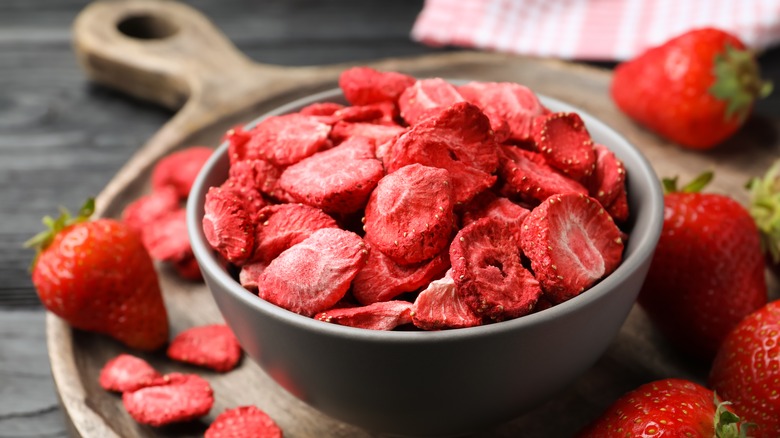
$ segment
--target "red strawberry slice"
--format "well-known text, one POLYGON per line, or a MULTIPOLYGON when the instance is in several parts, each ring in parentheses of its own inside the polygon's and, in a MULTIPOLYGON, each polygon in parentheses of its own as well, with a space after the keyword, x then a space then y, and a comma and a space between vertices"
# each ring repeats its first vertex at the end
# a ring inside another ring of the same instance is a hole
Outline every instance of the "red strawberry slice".
POLYGON ((334 306, 346 293, 355 275, 365 264, 368 254, 366 246, 360 237, 351 232, 334 228, 324 228, 314 232, 310 237, 284 251, 269 264, 258 279, 258 296, 285 309, 307 316, 311 316, 334 306))
POLYGON ((223 324, 213 324, 202 326, 192 327, 178 334, 171 342, 167 350, 167 355, 170 359, 211 369, 220 372, 226 372, 235 368, 241 357, 241 349, 237 339, 228 326, 223 324))
POLYGON ((339 78, 339 85, 347 100, 353 105, 366 105, 386 101, 396 101, 406 88, 414 84, 416 80, 412 77, 398 72, 383 72, 367 67, 355 67, 343 71, 339 78))
POLYGON ((260 261, 267 264, 285 250, 309 237, 317 230, 324 228, 338 228, 338 224, 333 218, 317 208, 301 204, 280 204, 266 207, 259 213, 256 238, 257 242, 253 261, 260 261))
POLYGON ((413 85, 405 89, 398 99, 398 104, 401 117, 410 125, 414 125, 431 116, 435 115, 442 110, 456 103, 465 101, 463 97, 459 94, 456 87, 448 82, 440 78, 434 78, 430 79, 423 79, 415 81, 413 85))
POLYGON ((439 330, 443 329, 473 327, 483 324, 480 316, 476 315, 457 292, 454 279, 452 277, 452 270, 448 270, 444 278, 430 282, 429 286, 418 295, 413 304, 412 311, 412 321, 415 326, 424 330, 439 330))
POLYGON ((211 247, 229 262, 239 265, 248 260, 252 256, 255 242, 255 225, 245 205, 245 200, 238 192, 218 187, 211 187, 205 196, 204 215, 202 222, 204 235, 211 247))
POLYGON ((518 250, 518 244, 508 229, 500 222, 491 218, 483 218, 462 228, 455 237, 450 247, 450 257, 453 271, 452 275, 459 295, 468 306, 477 314, 496 321, 514 318, 530 313, 542 292, 538 282, 531 273, 522 266, 518 250))
POLYGON ((253 195, 252 190, 271 196, 273 195, 278 185, 278 180, 281 173, 280 169, 269 162, 261 159, 240 160, 230 166, 228 180, 222 185, 241 191, 246 190, 247 195, 253 195))
POLYGON ((265 119, 248 132, 250 136, 244 145, 245 153, 244 159, 264 159, 277 166, 285 167, 295 163, 317 152, 332 147, 329 138, 330 126, 320 121, 315 117, 294 113, 277 116, 272 116, 265 119))
POLYGON ((555 194, 566 193, 574 193, 587 194, 587 189, 577 182, 561 174, 547 164, 543 156, 537 153, 525 150, 512 146, 501 146, 499 174, 504 182, 500 190, 503 195, 516 198, 528 203, 535 204, 542 201, 555 194))
POLYGON ((369 123, 352 123, 339 121, 333 127, 330 136, 334 143, 338 144, 349 138, 358 137, 364 137, 373 139, 377 145, 390 141, 394 139, 409 129, 398 125, 384 125, 369 123))
POLYGON ((124 210, 122 216, 123 221, 140 235, 146 225, 180 208, 180 202, 178 191, 173 186, 166 186, 147 195, 141 196, 127 206, 124 210))
POLYGON ((363 306, 338 308, 328 310, 317 315, 315 319, 326 322, 341 325, 366 329, 390 331, 400 326, 412 323, 411 314, 412 303, 405 301, 395 301, 374 302, 376 303, 363 306))
POLYGON ((445 250, 430 260, 411 265, 400 265, 377 249, 370 249, 369 256, 365 266, 359 271, 352 284, 352 294, 356 300, 365 305, 377 302, 390 300, 403 293, 415 291, 426 285, 434 278, 438 277, 449 268, 449 254, 445 250))
POLYGON ((551 196, 533 210, 524 221, 520 245, 525 255, 530 259, 532 270, 542 286, 547 297, 554 303, 560 303, 576 296, 610 273, 620 264, 624 245, 617 226, 598 201, 585 195, 569 193, 551 196))
POLYGON ((374 158, 373 141, 362 137, 356 137, 348 140, 336 147, 313 155, 289 167, 283 172, 278 185, 299 202, 310 205, 331 213, 349 214, 364 208, 370 194, 384 174, 384 169, 381 162, 374 158))
POLYGON ((574 179, 581 182, 585 181, 594 172, 596 161, 596 154, 593 147, 593 142, 581 118, 575 113, 563 113, 559 112, 538 117, 534 123, 534 139, 537 149, 545 158, 549 164, 574 179))
POLYGON ((403 265, 414 264, 430 259, 439 254, 447 245, 452 232, 454 220, 451 183, 447 170, 416 164, 412 164, 384 177, 371 194, 365 210, 365 238, 372 245, 398 263, 403 265))
POLYGON ((519 244, 520 238, 520 233, 523 221, 530 211, 506 198, 492 195, 492 200, 481 205, 478 203, 472 203, 473 208, 467 208, 463 214, 462 222, 464 227, 465 226, 482 218, 489 217, 501 222, 511 233, 519 244))
POLYGON ((589 190, 589 195, 599 201, 603 206, 607 207, 611 205, 619 195, 620 191, 625 191, 625 186, 626 174, 624 164, 606 146, 599 144, 594 144, 594 150, 596 153, 596 167, 593 174, 590 179, 589 190))
POLYGON ((133 391, 148 386, 159 384, 164 382, 161 374, 156 371, 151 365, 141 358, 128 354, 121 354, 106 363, 100 372, 99 381, 101 387, 109 391, 120 392, 133 391))
POLYGON ((140 423, 158 427, 174 423, 189 421, 205 416, 214 404, 213 391, 208 381, 194 374, 171 373, 163 377, 164 383, 153 386, 149 386, 133 391, 123 393, 122 400, 126 409, 133 419, 140 423))
POLYGON ((283 434, 280 428, 267 413, 254 406, 242 406, 235 408, 226 410, 218 416, 205 432, 204 438, 282 438, 283 434))
POLYGON ((189 242, 186 219, 186 212, 184 208, 180 208, 164 216, 145 226, 142 235, 143 244, 153 259, 163 261, 181 261, 193 257, 193 252, 189 242))
MULTIPOLYGON (((468 101, 478 106, 493 120, 503 120, 508 127, 509 137, 513 140, 523 142, 533 140, 533 122, 536 117, 543 114, 544 108, 535 93, 525 86, 516 83, 502 82, 471 82, 458 88, 459 93, 468 101)), ((491 124, 498 133, 501 125, 496 126, 493 122, 491 124)))
POLYGON ((201 168, 214 152, 212 148, 204 146, 193 146, 170 154, 160 160, 155 166, 152 172, 151 181, 153 192, 168 186, 175 188, 180 199, 186 199, 197 176, 201 168))

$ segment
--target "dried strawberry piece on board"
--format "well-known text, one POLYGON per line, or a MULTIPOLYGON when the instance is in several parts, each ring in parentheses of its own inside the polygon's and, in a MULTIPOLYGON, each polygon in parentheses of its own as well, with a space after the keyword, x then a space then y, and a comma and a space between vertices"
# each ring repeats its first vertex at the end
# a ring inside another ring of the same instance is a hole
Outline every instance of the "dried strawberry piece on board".
POLYGON ((547 298, 555 303, 560 303, 576 296, 610 273, 620 264, 624 245, 617 226, 598 201, 585 195, 569 193, 551 196, 533 210, 524 221, 520 245, 524 253, 530 260, 534 274, 541 284, 547 298))
POLYGON ((494 199, 482 205, 475 205, 474 208, 467 208, 463 214, 462 221, 463 227, 485 217, 490 217, 502 223, 511 233, 518 243, 523 220, 531 211, 506 198, 493 196, 494 199))
POLYGON ((362 122, 354 123, 338 121, 333 127, 330 136, 334 143, 338 144, 349 138, 356 137, 365 137, 373 139, 377 145, 381 144, 394 139, 399 135, 407 131, 407 128, 397 125, 384 125, 362 122))
MULTIPOLYGON (((513 140, 523 142, 533 140, 533 119, 543 114, 544 108, 535 93, 527 87, 516 83, 504 82, 471 82, 457 88, 459 93, 468 101, 478 106, 493 120, 503 120, 507 124, 509 133, 508 137, 513 140)), ((494 130, 501 129, 500 125, 496 126, 496 122, 492 122, 494 130)))
POLYGON ((418 164, 412 164, 384 177, 371 194, 365 210, 365 238, 369 243, 400 264, 415 264, 432 258, 441 252, 447 245, 452 232, 454 220, 452 193, 452 186, 447 170, 418 164))
POLYGON ((352 294, 356 300, 365 305, 377 302, 390 300, 403 293, 415 291, 426 285, 433 279, 439 276, 449 268, 449 253, 445 250, 430 260, 410 265, 400 265, 380 251, 374 248, 370 248, 369 256, 365 266, 359 271, 352 284, 352 294))
POLYGON ((305 316, 311 316, 330 308, 343 298, 356 274, 365 264, 369 253, 362 239, 354 233, 336 228, 324 228, 314 232, 310 237, 284 251, 269 264, 258 279, 258 296, 278 306, 305 316))
POLYGON ((170 373, 164 376, 164 383, 157 385, 144 387, 134 391, 124 392, 122 398, 123 403, 127 411, 136 422, 158 427, 174 423, 190 421, 207 415, 214 403, 213 391, 208 381, 195 374, 170 373))
POLYGON ((214 421, 205 432, 204 438, 282 438, 283 434, 282 430, 269 415, 256 406, 240 406, 238 407, 226 410, 216 417, 214 421))
POLYGON ((497 321, 515 318, 530 313, 542 292, 539 283, 529 271, 522 266, 518 249, 518 244, 508 229, 500 222, 491 218, 483 218, 462 228, 455 237, 450 247, 450 255, 454 279, 458 293, 466 304, 478 315, 497 321))
POLYGON ((250 137, 243 146, 245 155, 243 159, 264 159, 279 167, 285 167, 295 163, 317 152, 331 147, 331 143, 328 137, 330 130, 330 125, 322 122, 314 116, 308 116, 296 113, 277 116, 272 116, 263 120, 248 132, 250 137))
POLYGON ((230 328, 224 324, 212 324, 208 325, 192 327, 176 335, 169 345, 167 351, 167 355, 170 359, 212 369, 219 372, 226 372, 235 368, 241 357, 241 349, 237 339, 230 328))
POLYGON ((140 197, 126 206, 122 215, 122 220, 138 233, 141 234, 146 225, 180 208, 180 202, 178 191, 173 186, 165 186, 149 194, 140 197))
POLYGON ((425 290, 419 293, 412 306, 412 321, 415 326, 424 330, 437 330, 455 328, 461 328, 478 326, 482 324, 482 318, 473 312, 458 293, 452 273, 450 269, 442 279, 432 281, 425 290))
POLYGON ((315 319, 326 322, 341 325, 365 329, 389 331, 412 322, 411 315, 412 302, 394 300, 390 301, 376 302, 371 304, 362 306, 331 309, 316 315, 315 319))
POLYGON ((594 144, 594 149, 596 153, 596 167, 590 179, 589 190, 589 195, 599 201, 602 205, 606 207, 612 204, 618 196, 621 190, 624 190, 626 175, 624 164, 606 146, 599 144, 594 144))
POLYGON ((180 199, 186 199, 197 176, 200 170, 213 153, 213 149, 203 146, 193 146, 170 154, 162 158, 155 166, 152 172, 151 179, 151 183, 153 191, 157 191, 166 186, 171 186, 175 188, 180 199))
POLYGON ((575 113, 558 112, 538 117, 534 122, 534 139, 537 149, 545 158, 549 164, 570 177, 580 182, 585 182, 595 169, 596 161, 596 153, 593 147, 593 142, 581 118, 575 113))
POLYGON ((338 228, 338 224, 333 218, 317 208, 301 204, 280 204, 268 206, 259 212, 256 239, 256 247, 253 261, 260 261, 267 264, 285 250, 309 237, 317 230, 324 228, 338 228))
POLYGON ((153 259, 163 261, 179 261, 193 256, 193 252, 188 238, 186 218, 186 212, 184 208, 178 208, 177 210, 166 215, 146 225, 143 230, 142 237, 143 244, 153 259))
POLYGON ((555 194, 564 193, 574 193, 587 194, 587 189, 576 181, 563 175, 547 164, 543 156, 538 153, 521 149, 515 146, 501 145, 499 173, 503 182, 500 190, 503 195, 518 198, 523 201, 536 204, 555 194))
POLYGON ((339 78, 339 85, 347 100, 353 105, 366 105, 379 102, 388 101, 395 102, 404 90, 415 83, 416 79, 410 76, 396 72, 382 72, 369 67, 353 67, 342 72, 339 78))
POLYGON ((430 79, 422 79, 415 81, 413 85, 408 87, 398 98, 398 104, 401 117, 410 125, 414 125, 427 118, 435 115, 442 110, 456 103, 465 101, 455 86, 440 78, 432 78, 430 79))
POLYGON ((331 149, 317 153, 287 168, 282 174, 279 180, 279 186, 299 202, 319 208, 326 212, 348 214, 363 209, 370 194, 384 174, 384 169, 381 162, 374 158, 373 141, 362 137, 354 137, 331 149), (357 151, 360 146, 364 153, 357 151))
POLYGON ((133 391, 148 386, 164 383, 162 375, 158 372, 146 361, 138 357, 128 354, 121 354, 116 357, 108 361, 101 370, 99 380, 101 387, 109 391, 120 392, 133 391))
POLYGON ((245 205, 245 200, 238 192, 218 187, 211 187, 206 194, 204 208, 204 216, 202 220, 203 231, 206 239, 212 248, 216 251, 228 262, 239 265, 248 260, 253 254, 255 242, 255 225, 245 205))

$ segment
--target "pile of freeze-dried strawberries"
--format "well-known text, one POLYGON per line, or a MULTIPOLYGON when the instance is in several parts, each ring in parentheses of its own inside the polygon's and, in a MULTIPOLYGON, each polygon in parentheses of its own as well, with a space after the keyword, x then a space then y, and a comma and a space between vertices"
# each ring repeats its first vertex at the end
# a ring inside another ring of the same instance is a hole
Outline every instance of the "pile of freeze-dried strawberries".
POLYGON ((546 109, 530 89, 514 83, 469 83, 458 87, 441 79, 417 79, 403 74, 358 67, 343 72, 338 83, 351 107, 329 102, 311 104, 296 113, 268 117, 249 130, 237 128, 228 132, 230 168, 228 180, 206 194, 203 229, 210 246, 237 272, 240 283, 261 298, 296 313, 332 323, 387 331, 402 326, 429 330, 468 327, 519 317, 575 297, 612 272, 621 263, 625 236, 618 226, 628 218, 624 165, 608 148, 594 143, 577 113, 557 113, 546 109))

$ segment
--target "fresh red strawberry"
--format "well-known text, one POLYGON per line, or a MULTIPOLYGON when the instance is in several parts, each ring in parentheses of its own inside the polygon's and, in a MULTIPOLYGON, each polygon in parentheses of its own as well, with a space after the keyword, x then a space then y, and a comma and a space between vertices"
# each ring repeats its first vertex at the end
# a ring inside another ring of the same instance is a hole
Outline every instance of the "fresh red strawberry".
POLYGON ((342 72, 339 78, 339 85, 347 100, 353 105, 364 105, 386 101, 396 101, 403 91, 408 87, 414 84, 416 80, 412 77, 401 73, 393 72, 383 72, 367 67, 353 67, 342 72))
POLYGON ((254 406, 241 406, 236 408, 226 410, 216 417, 214 421, 205 432, 204 438, 282 438, 283 432, 270 416, 260 409, 254 406))
POLYGON ((241 357, 241 349, 237 339, 230 328, 223 324, 212 324, 210 325, 192 327, 176 335, 167 348, 167 356, 171 359, 212 369, 219 372, 227 372, 236 367, 241 357))
POLYGON ((755 424, 757 428, 751 432, 755 438, 775 438, 780 436, 780 301, 774 301, 764 306, 741 321, 725 338, 714 359, 709 378, 709 385, 722 397, 732 402, 734 411, 746 420, 755 424))
POLYGON ((688 380, 670 378, 644 384, 622 396, 597 419, 578 434, 577 438, 673 437, 709 437, 728 438, 744 437, 748 428, 731 410, 727 403, 718 401, 713 391, 688 380))
POLYGON ((164 382, 158 385, 144 387, 137 390, 123 393, 122 400, 125 408, 134 420, 140 423, 158 427, 174 423, 189 421, 205 416, 210 410, 214 402, 213 391, 208 381, 194 374, 172 373, 164 376, 164 382))
POLYGON ((749 212, 756 223, 761 236, 761 244, 768 264, 776 275, 780 277, 780 159, 772 165, 762 177, 751 179, 748 186, 750 194, 749 212))
POLYGON ((154 191, 160 190, 164 187, 170 186, 175 188, 180 199, 186 199, 194 182, 194 181, 200 170, 213 153, 211 148, 204 146, 193 146, 170 154, 160 160, 154 167, 151 177, 151 183, 154 191))
POLYGON ((32 280, 42 302, 47 309, 62 318, 75 328, 107 334, 130 347, 142 350, 154 350, 162 346, 167 340, 169 328, 167 314, 157 276, 152 260, 143 245, 140 236, 125 223, 112 219, 88 220, 94 209, 94 202, 89 200, 74 219, 66 210, 57 220, 50 217, 44 218, 44 224, 49 228, 29 241, 28 245, 38 249, 32 272, 32 280))
POLYGON ((431 281, 427 288, 419 293, 413 304, 411 316, 414 326, 426 330, 439 330, 443 329, 472 327, 482 325, 482 318, 469 307, 458 293, 452 274, 452 270, 449 270, 442 279, 431 281))
POLYGON ((660 135, 683 146, 696 149, 711 148, 733 135, 751 113, 754 101, 769 94, 772 85, 761 81, 758 65, 754 56, 737 37, 716 28, 702 28, 689 31, 643 53, 631 60, 616 67, 611 86, 611 96, 619 108, 630 117, 660 135))
POLYGON ((412 322, 411 315, 412 303, 405 301, 393 300, 391 301, 377 302, 364 306, 337 308, 328 310, 315 316, 315 319, 326 322, 341 325, 359 328, 388 331, 412 322))
POLYGON ((164 383, 162 375, 154 369, 151 365, 141 358, 128 354, 121 354, 107 362, 101 370, 99 380, 100 386, 109 391, 120 392, 134 391, 144 387, 164 383))
POLYGON ((731 198, 724 195, 698 192, 712 177, 712 173, 705 173, 680 191, 676 187, 676 180, 664 180, 666 186, 664 224, 647 277, 639 296, 638 301, 661 332, 682 351, 704 360, 711 360, 723 339, 743 318, 767 303, 767 288, 764 275, 764 260, 761 250, 758 231, 754 222, 744 207, 731 198))

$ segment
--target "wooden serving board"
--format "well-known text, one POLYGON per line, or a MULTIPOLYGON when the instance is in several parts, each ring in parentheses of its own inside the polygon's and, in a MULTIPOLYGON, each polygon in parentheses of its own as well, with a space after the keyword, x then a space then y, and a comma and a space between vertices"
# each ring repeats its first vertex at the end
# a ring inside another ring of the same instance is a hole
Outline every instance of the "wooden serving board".
MULTIPOLYGON (((148 191, 150 170, 161 157, 179 148, 197 144, 216 145, 225 130, 293 99, 336 86, 337 76, 347 66, 281 67, 255 63, 243 56, 209 21, 192 9, 175 2, 134 1, 93 3, 83 11, 74 24, 75 50, 84 69, 92 80, 179 111, 121 170, 97 198, 97 215, 117 218, 128 203, 148 191)), ((461 52, 402 59, 390 59, 369 63, 377 69, 402 71, 418 76, 520 82, 540 93, 568 102, 607 122, 641 150, 661 175, 678 175, 684 180, 710 168, 718 174, 710 190, 728 193, 745 203, 744 184, 751 175, 762 174, 779 153, 780 119, 752 119, 738 135, 720 147, 707 152, 691 152, 679 148, 638 127, 619 112, 609 100, 610 72, 568 63, 487 53, 461 52)), ((167 361, 163 353, 141 354, 162 372, 198 372, 212 382, 217 400, 210 415, 195 423, 157 429, 136 424, 123 409, 120 397, 100 389, 96 379, 104 362, 127 349, 106 337, 74 330, 51 313, 47 319, 47 338, 53 377, 74 435, 92 438, 124 437, 201 436, 208 424, 224 409, 252 403, 267 411, 281 426, 287 437, 370 437, 375 435, 324 416, 281 389, 252 360, 245 358, 238 369, 222 375, 167 361)), ((663 377, 682 377, 704 382, 707 368, 690 363, 670 350, 636 307, 610 348, 597 364, 562 394, 531 412, 518 413, 518 418, 476 437, 569 437, 623 393, 643 383, 663 377)), ((204 284, 184 282, 162 265, 158 268, 174 335, 191 326, 223 321, 204 284)), ((770 282, 772 295, 777 296, 776 283, 770 282)))

